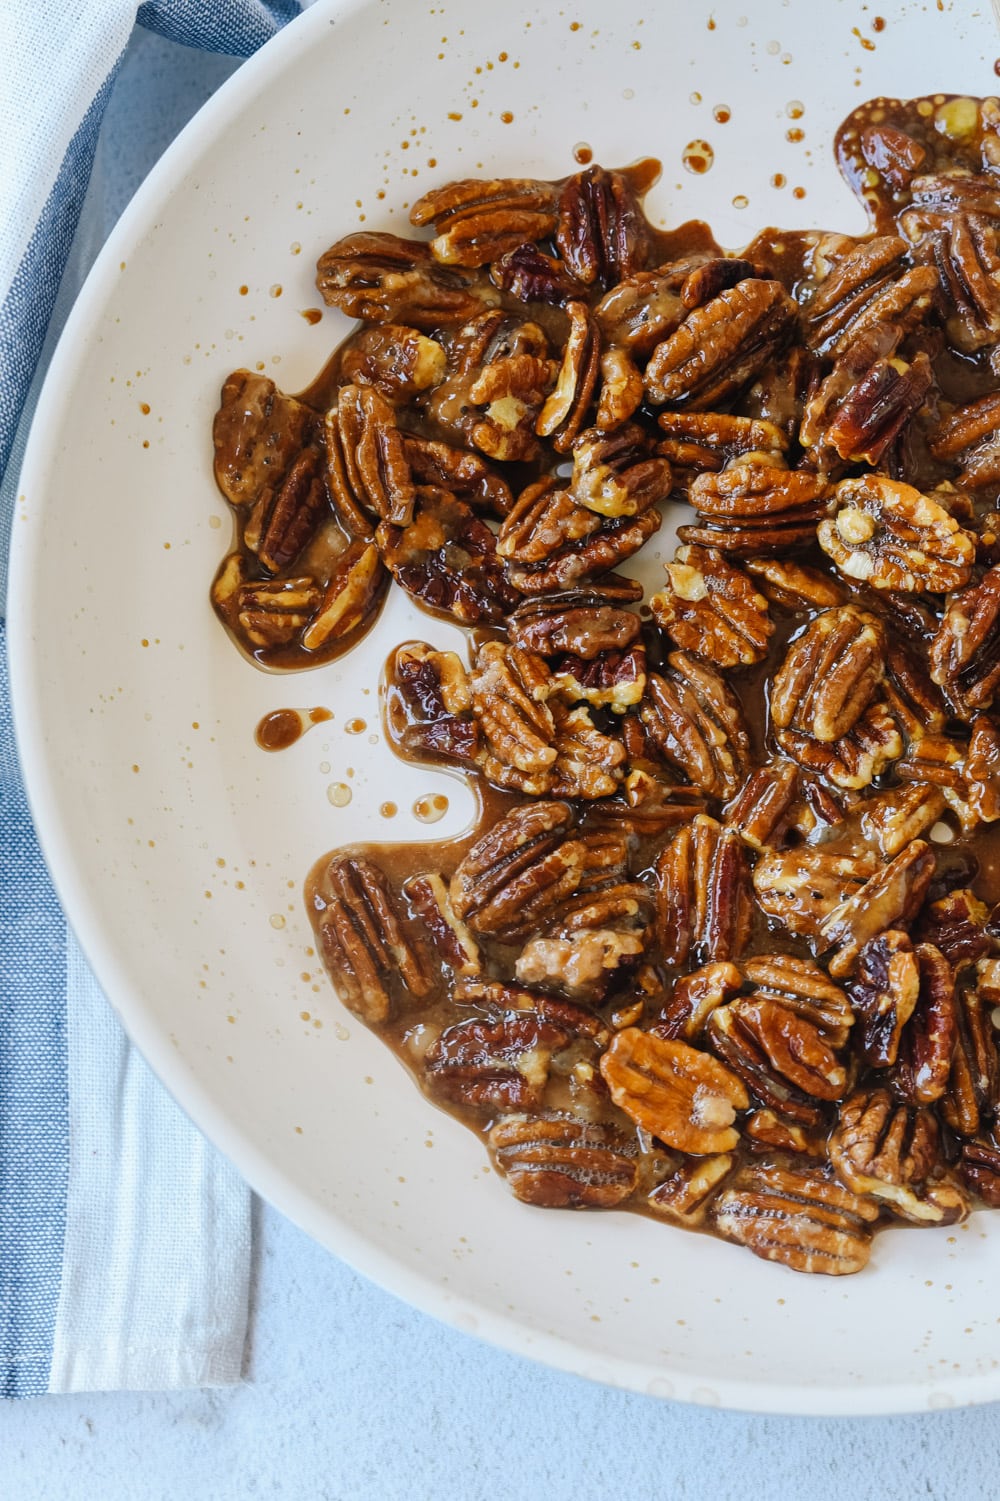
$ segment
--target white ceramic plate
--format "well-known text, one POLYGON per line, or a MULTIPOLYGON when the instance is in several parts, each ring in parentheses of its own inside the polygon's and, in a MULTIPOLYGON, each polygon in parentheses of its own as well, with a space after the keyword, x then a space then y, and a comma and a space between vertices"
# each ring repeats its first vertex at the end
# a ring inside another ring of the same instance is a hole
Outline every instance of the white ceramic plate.
POLYGON ((419 795, 444 790, 452 805, 439 833, 453 836, 469 819, 473 801, 460 782, 397 763, 380 737, 375 681, 388 648, 413 634, 451 645, 454 632, 411 611, 400 592, 352 658, 304 676, 272 677, 241 661, 210 612, 207 586, 229 537, 229 517, 211 478, 209 428, 221 381, 233 366, 258 363, 288 391, 307 383, 348 325, 330 312, 313 328, 299 314, 319 304, 312 280, 316 254, 355 225, 404 230, 407 204, 434 182, 477 173, 565 174, 581 141, 609 166, 655 152, 666 164, 650 212, 672 223, 700 214, 734 247, 770 222, 862 230, 861 216, 832 166, 832 130, 853 106, 876 93, 990 92, 999 45, 987 7, 781 2, 637 5, 578 0, 566 8, 453 0, 442 6, 342 2, 312 9, 227 83, 165 157, 129 208, 82 293, 45 385, 17 508, 11 613, 17 717, 33 808, 60 893, 94 968, 134 1039, 184 1107, 264 1195, 337 1253, 418 1306, 512 1349, 601 1380, 698 1402, 797 1412, 883 1412, 1000 1398, 995 1290, 1000 1215, 978 1215, 962 1230, 879 1235, 869 1270, 845 1281, 798 1277, 731 1246, 624 1214, 552 1214, 518 1205, 488 1167, 481 1143, 423 1099, 388 1051, 340 1008, 312 952, 300 885, 322 851, 355 838, 427 834, 408 812, 419 795), (252 731, 267 710, 325 705, 336 715, 281 755, 259 751, 252 731), (684 145, 702 137, 715 149, 714 169, 697 178, 681 168, 684 145), (340 782, 353 789, 349 806, 333 807, 327 789, 340 782), (387 798, 404 810, 389 824, 378 813, 387 798))

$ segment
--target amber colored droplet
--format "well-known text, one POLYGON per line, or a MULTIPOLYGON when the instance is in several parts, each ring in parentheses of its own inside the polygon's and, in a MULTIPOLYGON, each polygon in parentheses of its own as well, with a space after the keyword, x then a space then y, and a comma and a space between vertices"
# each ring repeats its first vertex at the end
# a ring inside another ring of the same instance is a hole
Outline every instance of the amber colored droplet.
POLYGON ((144 403, 140 403, 140 410, 144 416, 149 414, 151 410, 149 403, 142 402, 144 403))
POLYGON ((707 23, 707 30, 712 31, 716 30, 717 24, 714 17, 709 17, 707 23))
POLYGON ((706 173, 712 166, 714 162, 714 151, 710 144, 703 140, 695 140, 687 144, 682 153, 682 160, 686 170, 694 174, 699 175, 706 173))
POLYGON ((149 644, 149 640, 146 638, 142 638, 141 643, 142 648, 148 648, 149 644))
POLYGON ((806 188, 798 186, 793 189, 792 196, 798 200, 804 199, 806 196, 806 188))
POLYGON ((259 721, 255 731, 255 741, 263 750, 271 752, 282 750, 292 745, 312 726, 333 718, 331 711, 321 706, 311 709, 283 708, 270 712, 259 721))
POLYGON ((721 104, 715 107, 713 111, 713 117, 717 123, 721 124, 728 123, 731 118, 731 110, 729 106, 721 104))
POLYGON ((786 105, 786 115, 792 119, 798 119, 802 117, 805 111, 804 104, 798 100, 791 100, 786 105))
POLYGON ((741 194, 733 196, 732 205, 736 208, 740 210, 747 208, 749 204, 748 196, 741 194))
POLYGON ((454 121, 459 121, 463 118, 461 112, 449 112, 447 118, 454 121))
POLYGON ((580 165, 588 165, 593 159, 593 152, 591 147, 587 143, 579 142, 573 147, 573 159, 580 165))
POLYGON ((875 16, 872 21, 872 30, 877 33, 881 32, 885 29, 886 23, 885 19, 880 16, 875 16))
POLYGON ((142 445, 143 449, 148 449, 150 445, 149 440, 143 440, 142 445))
POLYGON ((800 143, 804 138, 804 131, 797 127, 792 127, 786 133, 786 139, 792 143, 800 143))
POLYGON ((239 288, 239 295, 244 296, 248 295, 249 289, 247 285, 241 285, 239 288))
POLYGON ((570 30, 575 32, 581 29, 581 22, 575 21, 570 24, 570 30))
POLYGON ((514 119, 513 113, 509 111, 502 111, 500 117, 501 121, 506 124, 512 123, 514 119))
POLYGON ((272 298, 276 298, 282 295, 283 288, 281 284, 274 283, 269 289, 269 294, 272 298))
POLYGON ((780 189, 786 186, 787 180, 784 174, 780 173, 776 173, 771 177, 770 182, 772 187, 780 189))
POLYGON ((505 51, 501 51, 498 55, 498 60, 501 62, 506 62, 508 59, 508 53, 505 51))
POLYGON ((423 822, 432 823, 439 821, 444 815, 449 805, 448 798, 440 794, 432 794, 417 799, 413 805, 413 812, 416 818, 423 822))
POLYGON ((875 44, 868 38, 864 37, 858 27, 853 27, 852 32, 858 39, 863 49, 870 51, 876 51, 875 44))
POLYGON ((702 103, 702 96, 700 92, 694 91, 689 96, 689 102, 696 105, 702 103))
POLYGON ((367 728, 367 724, 365 720, 360 718, 356 718, 349 721, 345 724, 345 731, 349 734, 356 735, 364 732, 367 728))
POLYGON ((327 789, 327 799, 335 807, 345 807, 351 802, 352 794, 350 787, 343 783, 331 783, 327 789))
POLYGON ((391 801, 386 801, 381 804, 379 810, 382 817, 389 818, 396 816, 398 809, 397 804, 391 801))
POLYGON ((314 725, 332 720, 333 716, 332 711, 327 708, 322 706, 312 708, 309 712, 309 717, 310 723, 314 725))
POLYGON ((321 321, 323 315, 321 309, 317 308, 308 308, 301 310, 300 316, 308 323, 313 326, 317 324, 321 321))

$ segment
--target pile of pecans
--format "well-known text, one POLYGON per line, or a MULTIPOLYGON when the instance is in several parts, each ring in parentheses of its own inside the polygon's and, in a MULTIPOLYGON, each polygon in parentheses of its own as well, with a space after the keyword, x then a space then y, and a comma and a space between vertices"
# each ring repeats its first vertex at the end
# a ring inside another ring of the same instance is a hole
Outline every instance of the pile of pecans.
POLYGON ((468 659, 414 640, 393 651, 383 683, 386 731, 402 756, 463 768, 482 789, 483 819, 470 837, 444 847, 354 847, 322 858, 306 888, 319 946, 343 1002, 398 1050, 430 1096, 484 1134, 494 1163, 519 1199, 539 1206, 636 1209, 723 1236, 798 1271, 844 1274, 864 1267, 879 1224, 954 1225, 977 1200, 1000 1208, 1000 910, 1000 723, 994 711, 1000 665, 1000 104, 939 96, 863 105, 840 128, 837 155, 874 219, 869 236, 764 233, 740 257, 723 253, 700 224, 658 231, 640 207, 650 168, 586 169, 565 180, 466 180, 431 191, 410 212, 431 240, 356 232, 320 256, 317 281, 326 302, 361 321, 312 390, 295 399, 248 370, 228 378, 215 424, 216 476, 237 517, 238 542, 213 583, 214 605, 241 649, 268 666, 322 663, 361 638, 393 580, 424 608, 474 629, 468 659), (666 500, 684 504, 678 545, 655 594, 619 570, 660 530, 666 500))

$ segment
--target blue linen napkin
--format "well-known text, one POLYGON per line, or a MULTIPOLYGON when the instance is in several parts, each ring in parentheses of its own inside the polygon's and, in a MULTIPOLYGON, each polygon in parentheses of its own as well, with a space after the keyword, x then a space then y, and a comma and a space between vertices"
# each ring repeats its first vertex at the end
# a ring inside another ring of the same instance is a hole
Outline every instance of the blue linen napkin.
MULTIPOLYGON (((248 1306, 251 1196, 231 1167, 201 1138, 132 1049, 89 971, 62 914, 37 844, 20 777, 11 723, 4 628, 0 617, 0 1397, 25 1397, 49 1392, 217 1385, 240 1379, 248 1306)), ((0 99, 0 611, 6 587, 8 542, 18 470, 33 403, 56 332, 109 224, 92 210, 76 235, 104 115, 135 23, 176 42, 238 56, 250 54, 299 11, 298 0, 76 0, 7 0, 0 8, 0 49, 6 73, 0 99)))

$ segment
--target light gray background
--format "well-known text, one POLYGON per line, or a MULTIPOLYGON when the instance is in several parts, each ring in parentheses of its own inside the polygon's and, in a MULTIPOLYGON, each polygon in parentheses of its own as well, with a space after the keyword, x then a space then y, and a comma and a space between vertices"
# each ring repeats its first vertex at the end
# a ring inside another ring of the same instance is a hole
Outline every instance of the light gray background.
MULTIPOLYGON (((106 1394, 54 1397, 0 1406, 0 1501, 244 1501, 255 1496, 318 1501, 595 1501, 626 1496, 641 1501, 912 1501, 990 1498, 1000 1491, 1000 1406, 899 1418, 842 1420, 763 1418, 693 1409, 597 1387, 508 1356, 443 1327, 360 1279, 274 1212, 258 1206, 251 1338, 244 1385, 232 1389, 174 1394, 106 1394)), ((91 255, 142 177, 189 116, 234 67, 139 31, 130 49, 107 116, 74 275, 91 255)), ((802 1328, 803 1345, 814 1345, 812 1330, 802 1328)))

